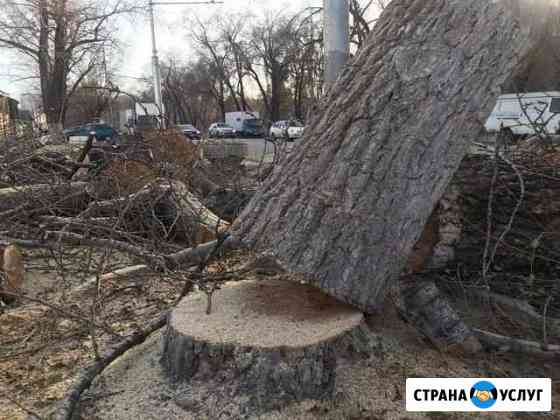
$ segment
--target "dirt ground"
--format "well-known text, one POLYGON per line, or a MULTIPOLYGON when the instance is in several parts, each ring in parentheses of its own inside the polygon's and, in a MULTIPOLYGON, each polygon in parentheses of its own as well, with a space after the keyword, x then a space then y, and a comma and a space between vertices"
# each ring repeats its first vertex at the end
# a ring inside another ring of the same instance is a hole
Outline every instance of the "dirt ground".
POLYGON ((337 372, 336 397, 332 402, 305 401, 285 407, 281 410, 260 415, 254 415, 240 411, 243 400, 218 397, 212 390, 220 384, 185 384, 171 385, 165 376, 159 362, 161 355, 161 332, 154 334, 148 341, 113 364, 96 382, 83 399, 82 418, 95 420, 170 419, 260 419, 264 420, 313 419, 341 420, 408 419, 457 419, 478 418, 491 419, 560 418, 558 411, 536 415, 501 413, 435 413, 427 414, 405 412, 405 381, 407 377, 481 377, 550 376, 554 381, 553 408, 560 404, 560 364, 533 360, 526 357, 504 356, 487 356, 470 359, 441 353, 422 340, 391 310, 386 316, 367 319, 373 333, 382 338, 382 351, 370 358, 349 366, 340 366, 337 372))
MULTIPOLYGON (((95 342, 101 354, 109 347, 140 328, 167 308, 174 299, 182 285, 161 278, 136 276, 132 278, 110 281, 103 285, 103 294, 94 303, 95 293, 74 296, 69 292, 90 276, 87 272, 84 261, 91 257, 91 269, 95 268, 100 259, 100 255, 80 255, 79 250, 70 252, 66 259, 54 260, 47 253, 25 252, 26 274, 24 290, 30 298, 16 305, 1 308, 0 315, 0 420, 24 420, 30 412, 41 414, 47 411, 51 405, 62 397, 75 374, 82 368, 94 360, 94 344, 88 324, 91 319, 91 308, 95 308, 95 321, 98 327, 94 332, 95 342), (64 312, 48 307, 46 302, 61 308, 64 312), (64 272, 64 276, 59 275, 60 270, 64 272)), ((130 260, 114 254, 106 267, 108 271, 133 264, 130 260)))
MULTIPOLYGON (((332 402, 305 401, 288 406, 279 411, 256 416, 239 411, 243 401, 214 393, 215 383, 171 385, 164 376, 159 363, 161 351, 161 332, 155 333, 147 342, 118 359, 95 383, 83 397, 81 418, 85 420, 114 420, 235 419, 348 419, 352 420, 393 419, 458 419, 471 418, 520 419, 529 418, 526 414, 424 414, 406 413, 404 405, 406 377, 551 377, 553 381, 553 413, 534 415, 530 418, 560 418, 560 361, 540 360, 527 356, 485 354, 471 359, 439 352, 400 319, 391 308, 383 316, 371 317, 367 321, 373 334, 379 336, 383 344, 380 352, 369 359, 347 366, 340 366, 337 374, 336 397, 332 402)), ((25 256, 29 272, 26 287, 37 301, 26 301, 18 306, 5 308, 0 316, 0 420, 23 420, 32 412, 44 416, 64 394, 79 370, 94 360, 94 343, 87 325, 89 309, 95 305, 98 326, 96 343, 100 353, 155 318, 169 307, 182 287, 182 283, 159 277, 136 277, 111 281, 104 285, 102 304, 93 302, 93 295, 74 298, 68 291, 84 280, 77 272, 84 267, 67 268, 65 278, 56 275, 55 264, 71 264, 76 255, 66 261, 52 261, 47 254, 29 253, 25 256), (60 313, 40 301, 57 302, 69 313, 60 313), (103 327, 112 330, 115 334, 103 333, 103 327)), ((230 266, 240 265, 247 257, 241 254, 235 254, 225 263, 230 266)), ((113 258, 111 269, 135 263, 124 258, 113 258)))

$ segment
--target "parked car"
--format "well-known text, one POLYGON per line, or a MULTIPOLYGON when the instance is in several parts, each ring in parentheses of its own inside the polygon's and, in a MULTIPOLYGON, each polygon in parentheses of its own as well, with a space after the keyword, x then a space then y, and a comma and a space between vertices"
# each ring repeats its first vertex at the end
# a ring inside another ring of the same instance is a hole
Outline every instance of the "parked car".
POLYGON ((182 132, 188 139, 195 140, 200 140, 201 138, 201 132, 192 125, 190 124, 181 124, 176 126, 176 128, 182 132))
POLYGON ((109 142, 113 144, 117 143, 119 135, 117 131, 107 124, 101 123, 91 123, 82 126, 74 127, 63 130, 65 138, 70 142, 85 142, 89 136, 93 134, 96 141, 102 141, 109 142), (71 137, 78 138, 78 140, 72 140, 71 137))
POLYGON ((275 138, 282 138, 290 140, 293 140, 302 136, 304 129, 304 125, 300 122, 296 120, 284 120, 273 123, 270 129, 270 137, 274 139, 275 138))
POLYGON ((220 122, 216 123, 214 123, 210 125, 209 130, 209 136, 212 137, 234 137, 236 133, 234 129, 230 126, 224 123, 220 122))
POLYGON ((277 121, 272 124, 269 131, 269 136, 273 139, 278 138, 282 138, 286 137, 287 129, 287 121, 277 121))
POLYGON ((247 119, 243 121, 241 130, 237 134, 243 137, 264 137, 265 133, 265 130, 263 126, 262 120, 256 118, 251 119, 247 119))
POLYGON ((262 120, 259 117, 259 112, 240 111, 235 112, 229 112, 225 114, 225 122, 234 129, 237 135, 241 137, 263 137, 265 133, 262 120))
POLYGON ((291 140, 302 137, 304 132, 304 126, 300 121, 296 120, 291 120, 288 125, 287 134, 288 139, 292 139, 291 140))

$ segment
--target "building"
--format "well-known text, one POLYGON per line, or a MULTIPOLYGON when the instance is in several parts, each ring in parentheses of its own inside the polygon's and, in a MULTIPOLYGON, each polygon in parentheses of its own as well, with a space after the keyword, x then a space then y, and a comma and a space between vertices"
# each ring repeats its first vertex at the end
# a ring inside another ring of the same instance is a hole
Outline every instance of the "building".
POLYGON ((42 131, 46 131, 48 127, 46 118, 46 114, 42 110, 42 98, 40 94, 32 93, 25 93, 20 96, 19 110, 20 109, 19 113, 20 119, 28 121, 28 114, 23 116, 25 110, 31 113, 32 121, 32 127, 34 131, 38 132, 42 131))
POLYGON ((0 138, 4 137, 13 136, 17 135, 17 128, 16 121, 18 118, 18 103, 15 99, 11 98, 4 92, 0 91, 0 138))

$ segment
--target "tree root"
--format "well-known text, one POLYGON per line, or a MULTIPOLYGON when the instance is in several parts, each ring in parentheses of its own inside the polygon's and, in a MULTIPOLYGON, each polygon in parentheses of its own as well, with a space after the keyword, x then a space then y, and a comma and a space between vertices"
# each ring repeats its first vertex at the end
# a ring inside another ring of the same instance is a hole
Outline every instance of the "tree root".
POLYGON ((476 337, 445 297, 439 290, 433 281, 424 278, 419 274, 401 277, 394 302, 400 314, 416 329, 425 336, 439 349, 445 351, 460 352, 470 354, 479 352, 482 348, 476 337))

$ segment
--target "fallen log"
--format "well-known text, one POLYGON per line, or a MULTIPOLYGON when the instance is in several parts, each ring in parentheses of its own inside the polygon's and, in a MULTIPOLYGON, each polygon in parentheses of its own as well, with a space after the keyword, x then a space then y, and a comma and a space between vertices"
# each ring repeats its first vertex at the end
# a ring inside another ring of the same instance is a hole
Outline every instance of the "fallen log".
POLYGON ((551 336, 560 337, 560 320, 555 318, 545 318, 534 309, 534 307, 527 302, 490 292, 486 290, 473 290, 469 287, 468 293, 476 296, 482 299, 486 302, 496 306, 502 308, 509 317, 521 325, 527 325, 534 330, 542 333, 544 326, 551 336))
POLYGON ((36 213, 57 210, 63 212, 72 210, 74 212, 81 207, 87 205, 89 198, 86 189, 89 183, 81 182, 74 182, 70 183, 38 184, 0 189, 0 212, 7 212, 19 207, 23 206, 28 209, 33 209, 36 213))
POLYGON ((473 329, 475 334, 488 351, 503 352, 509 352, 527 354, 542 357, 557 359, 560 355, 560 345, 544 345, 541 343, 505 336, 478 329, 473 329))
MULTIPOLYGON (((209 242, 168 255, 165 259, 167 267, 171 269, 179 267, 191 267, 199 265, 205 262, 218 245, 219 241, 215 240, 210 242, 209 242)), ((220 251, 226 252, 228 251, 242 248, 242 243, 234 237, 226 234, 226 237, 221 244, 220 251)))
POLYGON ((160 191, 169 193, 157 204, 164 207, 168 218, 174 221, 172 226, 177 234, 189 239, 195 244, 205 243, 216 238, 217 235, 225 232, 229 229, 230 224, 216 215, 202 204, 187 188, 185 184, 177 181, 173 181, 166 183, 162 183, 158 185, 160 191), (193 222, 196 224, 193 229, 193 222))
POLYGON ((215 250, 219 248, 219 252, 226 252, 243 248, 242 242, 227 234, 223 239, 211 241, 167 255, 152 253, 143 248, 134 246, 124 242, 109 239, 97 238, 90 238, 80 235, 67 232, 49 232, 50 240, 27 240, 4 237, 0 237, 0 245, 6 246, 12 244, 18 245, 23 248, 36 249, 40 249, 45 248, 55 250, 60 249, 61 244, 66 243, 77 245, 91 246, 101 248, 108 248, 118 250, 143 260, 152 269, 186 269, 192 267, 198 266, 206 262, 215 250))
POLYGON ((144 202, 149 201, 152 195, 152 191, 148 188, 145 188, 137 192, 120 197, 107 200, 96 201, 92 201, 84 211, 79 216, 83 218, 95 217, 112 216, 119 215, 128 208, 141 205, 144 202))
MULTIPOLYGON (((526 18, 524 7, 516 16, 513 9, 502 2, 445 0, 429 1, 400 0, 391 2, 384 11, 370 37, 372 41, 363 47, 315 109, 303 137, 286 160, 282 160, 235 223, 232 232, 254 250, 274 253, 287 271, 302 274, 311 282, 336 297, 369 312, 380 311, 388 288, 398 279, 431 213, 481 128, 480 122, 489 112, 501 87, 526 64, 532 50, 540 41, 544 26, 526 18)), ((555 16, 551 3, 537 12, 555 16)))
POLYGON ((158 179, 137 192, 110 200, 92 202, 86 210, 82 213, 81 217, 107 216, 120 218, 126 231, 141 232, 146 231, 166 239, 177 240, 192 246, 210 241, 216 238, 216 233, 222 233, 229 229, 230 224, 217 216, 207 208, 190 192, 185 184, 179 181, 158 179))
POLYGON ((85 246, 112 249, 137 257, 146 262, 156 269, 161 269, 165 268, 165 259, 161 255, 138 246, 135 246, 128 243, 111 239, 90 237, 70 232, 60 231, 46 231, 44 234, 44 240, 51 243, 62 242, 78 246, 85 246))
POLYGON ((199 190, 203 197, 223 188, 213 181, 206 175, 206 171, 203 166, 198 164, 198 162, 194 166, 192 172, 190 181, 193 188, 199 190))

